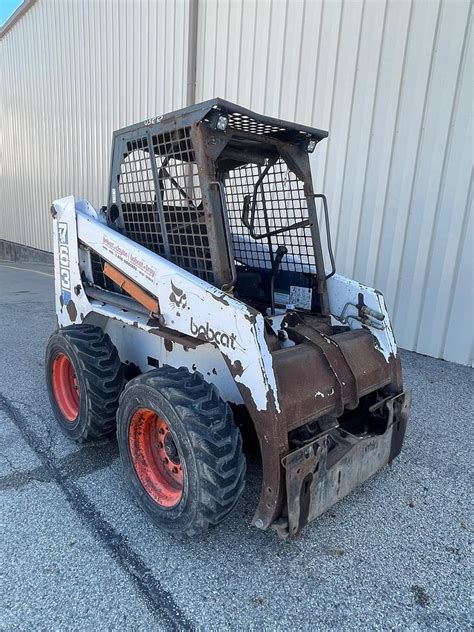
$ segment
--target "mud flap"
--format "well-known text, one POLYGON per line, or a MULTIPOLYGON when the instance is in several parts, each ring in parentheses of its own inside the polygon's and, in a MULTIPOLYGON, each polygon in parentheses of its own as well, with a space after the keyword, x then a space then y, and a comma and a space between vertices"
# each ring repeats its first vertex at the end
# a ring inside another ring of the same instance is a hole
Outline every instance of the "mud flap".
POLYGON ((384 433, 361 436, 352 435, 338 427, 321 435, 311 443, 289 454, 281 460, 286 472, 286 484, 288 511, 288 527, 290 537, 297 535, 305 525, 327 511, 330 507, 372 476, 385 465, 389 463, 399 454, 405 433, 411 401, 411 393, 405 392, 383 402, 386 409, 386 429, 384 433))

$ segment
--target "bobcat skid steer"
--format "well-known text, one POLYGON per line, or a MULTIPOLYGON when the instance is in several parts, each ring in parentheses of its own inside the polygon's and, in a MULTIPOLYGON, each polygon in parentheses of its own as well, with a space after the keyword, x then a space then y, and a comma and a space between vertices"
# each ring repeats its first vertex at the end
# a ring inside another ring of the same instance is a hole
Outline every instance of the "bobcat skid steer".
POLYGON ((326 198, 313 190, 309 156, 327 132, 259 115, 218 98, 130 126, 114 133, 107 207, 96 210, 86 201, 68 197, 53 202, 56 308, 59 329, 49 339, 46 355, 46 376, 52 408, 62 431, 75 441, 95 440, 116 432, 125 474, 138 504, 163 530, 194 535, 221 521, 235 506, 244 488, 246 467, 241 435, 247 423, 261 456, 263 486, 252 523, 259 529, 274 528, 281 537, 295 536, 306 525, 395 458, 401 450, 410 406, 410 395, 403 390, 400 362, 384 299, 378 291, 336 274, 328 235, 329 266, 325 267, 318 222, 318 206, 329 231, 326 198))

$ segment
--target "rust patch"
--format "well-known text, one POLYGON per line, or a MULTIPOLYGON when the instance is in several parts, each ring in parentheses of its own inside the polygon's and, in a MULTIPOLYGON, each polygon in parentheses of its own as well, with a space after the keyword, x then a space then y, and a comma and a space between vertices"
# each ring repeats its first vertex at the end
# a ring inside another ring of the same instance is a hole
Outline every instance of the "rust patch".
POLYGON ((231 372, 234 377, 243 375, 244 369, 241 362, 241 361, 237 359, 230 365, 231 371, 231 372))
POLYGON ((166 351, 171 352, 172 352, 173 348, 173 342, 169 339, 165 338, 164 343, 164 344, 166 351))
POLYGON ((67 310, 69 317, 71 321, 75 321, 77 317, 77 309, 74 302, 70 300, 67 305, 67 310))
POLYGON ((255 325, 256 324, 257 312, 253 313, 250 312, 243 315, 252 325, 255 325))
POLYGON ((201 344, 205 344, 205 341, 195 338, 193 338, 185 334, 182 334, 168 328, 159 328, 153 327, 148 330, 148 333, 153 334, 166 339, 174 343, 185 347, 186 352, 189 348, 194 349, 201 344))
POLYGON ((212 293, 209 293, 212 298, 223 305, 228 307, 229 306, 229 302, 222 296, 218 296, 212 293))

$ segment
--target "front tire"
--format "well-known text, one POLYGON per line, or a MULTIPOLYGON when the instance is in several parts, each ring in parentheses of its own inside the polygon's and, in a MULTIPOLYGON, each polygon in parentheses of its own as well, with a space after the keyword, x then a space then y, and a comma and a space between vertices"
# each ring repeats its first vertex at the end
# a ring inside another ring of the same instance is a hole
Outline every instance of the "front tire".
POLYGON ((47 345, 45 362, 47 389, 52 408, 57 421, 64 434, 75 441, 82 442, 100 439, 114 434, 119 397, 124 383, 121 363, 117 350, 108 336, 98 327, 90 325, 71 325, 52 334, 47 345))
POLYGON ((190 374, 187 369, 165 366, 139 376, 127 384, 121 397, 117 418, 117 437, 125 474, 130 483, 133 494, 139 505, 159 527, 169 532, 194 536, 221 522, 235 506, 243 490, 245 481, 245 463, 240 432, 234 423, 230 406, 220 399, 214 386, 207 383, 199 373, 190 374))

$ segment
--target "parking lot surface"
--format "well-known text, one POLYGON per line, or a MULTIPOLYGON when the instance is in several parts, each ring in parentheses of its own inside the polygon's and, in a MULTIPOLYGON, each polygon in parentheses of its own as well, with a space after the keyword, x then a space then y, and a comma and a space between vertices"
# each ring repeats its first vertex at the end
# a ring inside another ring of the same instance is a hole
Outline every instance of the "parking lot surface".
POLYGON ((44 349, 55 326, 51 267, 42 265, 0 262, 0 473, 2 538, 0 576, 2 595, 0 630, 91 630, 226 629, 278 630, 471 629, 469 549, 472 537, 469 519, 472 418, 472 369, 402 351, 406 387, 413 389, 413 407, 404 448, 400 458, 310 526, 294 541, 282 542, 271 532, 261 532, 249 525, 259 494, 258 468, 250 461, 247 485, 240 503, 226 521, 203 538, 181 542, 153 527, 133 503, 124 482, 115 440, 79 446, 69 442, 57 428, 50 409, 44 380, 44 349))

